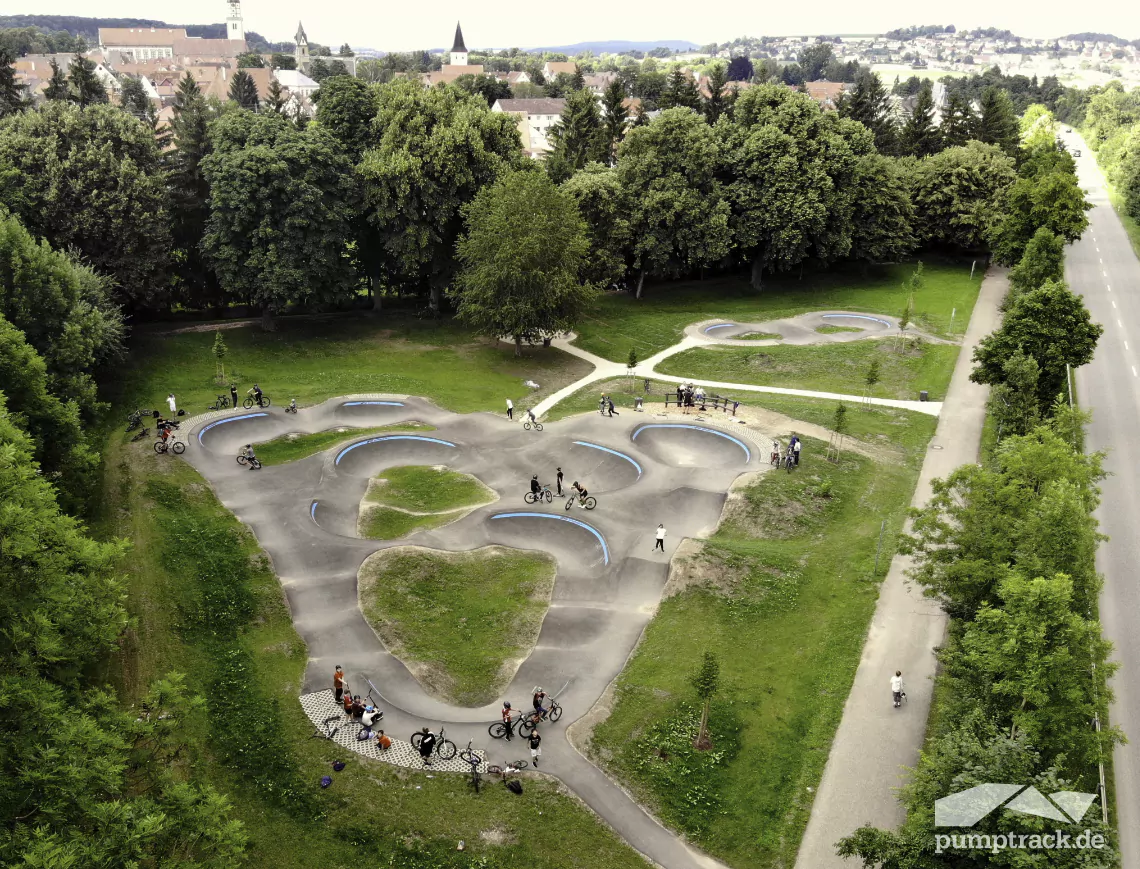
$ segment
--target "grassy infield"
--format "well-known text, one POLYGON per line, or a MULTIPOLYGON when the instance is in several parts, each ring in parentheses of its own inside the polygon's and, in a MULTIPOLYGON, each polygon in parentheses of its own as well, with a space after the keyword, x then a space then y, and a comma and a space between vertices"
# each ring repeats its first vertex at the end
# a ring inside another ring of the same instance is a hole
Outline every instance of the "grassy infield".
MULTIPOLYGON (((808 442, 808 459, 796 475, 772 474, 753 484, 705 553, 725 579, 718 589, 693 588, 665 601, 618 685, 616 708, 592 744, 599 758, 668 822, 735 867, 790 866, 810 808, 805 788, 817 785, 874 605, 934 419, 858 409, 848 414, 856 436, 885 435, 908 456, 896 466, 848 455, 838 466, 815 460, 822 445, 808 442), (694 701, 686 681, 706 648, 719 653, 724 686, 712 712, 716 751, 696 757, 686 746, 694 701), (872 571, 880 523, 887 526, 878 573, 872 571)), ((509 864, 538 861, 550 866, 637 866, 640 859, 555 786, 533 783, 522 801, 495 787, 477 798, 449 775, 430 779, 378 765, 351 763, 327 792, 314 786, 334 754, 324 742, 304 738, 309 726, 295 701, 306 659, 274 576, 252 540, 185 464, 153 456, 116 433, 107 442, 104 508, 96 530, 133 539, 135 551, 124 567, 137 626, 108 673, 128 699, 136 698, 148 680, 171 669, 184 670, 201 690, 225 699, 237 676, 246 702, 274 704, 262 746, 248 715, 215 698, 213 716, 195 724, 195 771, 229 793, 248 827, 258 864, 293 867, 356 865, 361 845, 373 856, 412 844, 433 854, 423 866, 453 866, 455 841, 509 864), (229 614, 229 632, 208 633, 196 627, 216 607, 229 614)), ((399 323, 400 340, 365 319, 310 327, 286 323, 276 336, 245 329, 226 332, 231 364, 271 392, 311 402, 347 392, 380 391, 425 395, 454 410, 498 409, 504 396, 525 397, 524 377, 555 389, 579 374, 576 362, 552 351, 515 361, 508 349, 472 342, 451 328, 399 323)), ((892 289, 907 270, 898 269, 861 290, 835 276, 753 294, 727 281, 652 290, 640 308, 616 297, 603 302, 595 329, 583 328, 583 344, 624 360, 634 334, 649 345, 670 343, 680 324, 711 316, 762 318, 831 306, 894 313, 904 304, 892 289)), ((145 339, 119 390, 119 405, 135 406, 174 390, 184 404, 213 395, 209 332, 164 337, 161 354, 145 339)), ((944 332, 954 304, 963 327, 978 286, 958 271, 928 269, 927 291, 915 302, 921 326, 944 332)), ((750 400, 796 417, 826 423, 834 410, 830 402, 755 395, 750 400)))

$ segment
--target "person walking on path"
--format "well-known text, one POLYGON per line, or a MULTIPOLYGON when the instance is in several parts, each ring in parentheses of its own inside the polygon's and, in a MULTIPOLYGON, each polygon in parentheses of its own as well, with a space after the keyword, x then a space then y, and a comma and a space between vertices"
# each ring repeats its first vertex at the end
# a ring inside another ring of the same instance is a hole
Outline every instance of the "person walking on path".
POLYGON ((801 442, 798 437, 793 437, 793 449, 794 465, 798 467, 800 462, 801 442))
POLYGON ((171 392, 168 396, 167 402, 172 419, 177 417, 177 403, 174 394, 171 392))
POLYGON ((895 674, 891 678, 891 688, 893 699, 894 708, 899 708, 904 695, 902 675, 901 670, 897 670, 895 674))
POLYGON ((563 493, 563 479, 564 475, 560 466, 557 469, 556 477, 557 495, 562 497, 563 493))
POLYGON ((238 395, 236 385, 237 384, 231 383, 229 388, 232 402, 232 407, 237 408, 238 404, 238 395))
POLYGON ((533 729, 529 738, 529 746, 532 759, 532 765, 537 768, 539 759, 541 756, 541 737, 536 726, 536 728, 533 729))
POLYGON ((341 703, 345 687, 344 680, 344 672, 342 666, 338 665, 334 669, 333 684, 335 695, 335 702, 341 703))
POLYGON ((611 397, 607 401, 608 414, 611 419, 615 414, 615 406, 611 397))
POLYGON ((660 550, 664 554, 664 541, 666 534, 666 530, 663 524, 659 524, 656 530, 656 539, 654 551, 660 550))
POLYGON ((513 404, 512 400, 508 398, 506 401, 508 419, 513 420, 513 404))

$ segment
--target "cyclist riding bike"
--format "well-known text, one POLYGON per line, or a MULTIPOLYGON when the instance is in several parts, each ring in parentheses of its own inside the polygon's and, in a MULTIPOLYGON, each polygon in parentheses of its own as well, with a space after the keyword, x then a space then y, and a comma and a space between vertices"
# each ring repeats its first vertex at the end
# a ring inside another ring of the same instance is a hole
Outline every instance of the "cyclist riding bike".
POLYGON ((533 409, 527 409, 526 414, 526 418, 533 426, 537 421, 533 409))
POLYGON ((772 445, 772 450, 770 458, 770 462, 773 464, 778 464, 780 459, 781 449, 780 442, 777 440, 773 440, 772 445))
POLYGON ((258 407, 262 407, 262 398, 263 394, 258 384, 255 384, 246 394, 252 396, 258 407))
POLYGON ((589 493, 586 488, 575 481, 572 485, 571 490, 577 494, 579 506, 582 506, 589 493))
POLYGON ((248 469, 253 470, 255 469, 256 458, 251 444, 246 444, 243 450, 243 455, 245 456, 248 469))
POLYGON ((296 412, 297 408, 296 400, 294 398, 290 400, 289 406, 288 408, 290 412, 296 412))

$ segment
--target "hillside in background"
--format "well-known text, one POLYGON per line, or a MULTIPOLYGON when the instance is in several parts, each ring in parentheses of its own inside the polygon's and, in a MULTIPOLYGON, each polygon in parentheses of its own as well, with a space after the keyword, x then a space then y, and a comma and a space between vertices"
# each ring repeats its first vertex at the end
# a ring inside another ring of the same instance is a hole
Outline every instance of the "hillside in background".
MULTIPOLYGON (((185 29, 189 37, 226 39, 226 28, 224 23, 208 24, 171 24, 160 20, 136 18, 87 17, 77 16, 28 14, 24 15, 0 15, 0 29, 35 27, 48 31, 66 31, 73 36, 83 36, 90 45, 97 45, 99 28, 119 28, 142 27, 185 29)), ((292 51, 293 43, 271 43, 258 33, 246 30, 246 41, 254 50, 271 51, 292 51)))
POLYGON ((664 47, 679 51, 697 50, 700 46, 695 43, 684 40, 637 41, 615 40, 582 42, 568 45, 532 47, 525 50, 532 52, 546 51, 566 54, 572 56, 588 50, 595 54, 608 53, 616 53, 632 51, 649 51, 655 48, 664 47))

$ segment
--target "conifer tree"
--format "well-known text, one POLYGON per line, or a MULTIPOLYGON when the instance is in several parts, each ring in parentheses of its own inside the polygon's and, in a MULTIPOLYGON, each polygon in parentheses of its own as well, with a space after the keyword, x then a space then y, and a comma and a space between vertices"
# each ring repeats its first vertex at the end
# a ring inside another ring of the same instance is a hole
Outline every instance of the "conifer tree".
POLYGON ((977 117, 968 98, 960 92, 953 92, 949 96, 941 127, 945 147, 954 147, 963 145, 968 141, 976 138, 977 117))
POLYGON ((257 112, 259 101, 256 85, 251 76, 244 70, 239 69, 233 76, 229 90, 229 99, 237 104, 242 108, 257 112))
POLYGON ((16 82, 13 57, 6 48, 0 47, 0 118, 23 110, 28 104, 24 91, 24 86, 16 82))
POLYGON ((934 121, 934 105, 931 81, 926 81, 919 90, 913 110, 903 126, 901 134, 902 149, 905 153, 918 157, 925 157, 938 152, 942 148, 941 133, 934 121))
POLYGON ((106 89, 95 73, 95 64, 83 56, 80 52, 76 52, 69 66, 70 99, 81 107, 99 103, 108 103, 109 99, 106 89))
POLYGON ((626 94, 621 79, 616 79, 606 88, 602 98, 603 121, 606 144, 606 162, 612 166, 615 159, 617 146, 624 136, 629 123, 629 109, 625 104, 626 94))
POLYGON ((839 110, 841 116, 858 121, 868 128, 874 135, 876 148, 882 153, 893 154, 897 146, 897 133, 894 121, 891 115, 889 95, 877 75, 869 70, 862 70, 857 77, 854 90, 840 101, 839 110))
POLYGON ((604 131, 597 102, 592 93, 585 89, 572 91, 566 99, 566 103, 559 120, 548 134, 553 147, 547 159, 547 168, 553 180, 558 184, 592 161, 603 161, 607 151, 604 131))
POLYGON ((50 101, 61 101, 69 99, 69 91, 67 77, 54 58, 50 62, 52 73, 44 92, 45 98, 50 101))

